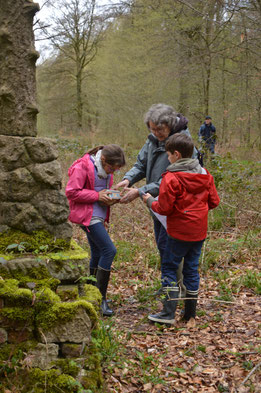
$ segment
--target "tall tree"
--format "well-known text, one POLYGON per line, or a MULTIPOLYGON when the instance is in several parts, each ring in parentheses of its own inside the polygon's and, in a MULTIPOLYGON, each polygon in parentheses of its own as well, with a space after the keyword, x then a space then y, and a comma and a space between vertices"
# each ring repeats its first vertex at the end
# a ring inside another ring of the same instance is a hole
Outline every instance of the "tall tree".
POLYGON ((74 81, 75 89, 74 97, 75 99, 75 109, 77 117, 77 129, 81 132, 83 125, 83 108, 84 102, 82 88, 84 79, 88 77, 88 67, 97 54, 98 48, 102 38, 105 25, 102 17, 97 12, 97 0, 73 0, 69 1, 63 0, 57 0, 50 5, 53 10, 52 18, 50 18, 50 25, 46 28, 44 28, 45 36, 49 38, 57 54, 62 55, 67 61, 63 63, 63 72, 65 76, 70 78, 74 81))

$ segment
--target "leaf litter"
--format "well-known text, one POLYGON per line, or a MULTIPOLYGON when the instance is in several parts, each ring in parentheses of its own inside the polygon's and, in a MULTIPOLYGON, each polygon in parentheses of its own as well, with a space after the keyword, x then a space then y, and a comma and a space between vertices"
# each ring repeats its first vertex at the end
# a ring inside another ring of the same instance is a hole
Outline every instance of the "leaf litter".
MULTIPOLYGON (((239 291, 230 293, 229 289, 233 277, 229 275, 231 270, 239 272, 240 277, 248 270, 259 271, 258 258, 254 258, 246 247, 240 258, 230 266, 226 259, 218 262, 217 268, 218 272, 227 272, 226 286, 231 298, 227 300, 218 299, 221 293, 220 282, 213 274, 215 267, 201 274, 200 292, 196 319, 186 324, 181 320, 180 313, 183 306, 182 300, 179 303, 176 315, 176 324, 171 327, 151 323, 146 316, 161 309, 161 300, 153 295, 160 280, 160 269, 153 232, 151 218, 142 204, 137 201, 124 206, 114 205, 111 220, 110 235, 117 247, 119 254, 113 264, 112 276, 108 291, 108 297, 112 299, 112 304, 115 314, 110 320, 112 332, 119 341, 120 347, 114 358, 106 359, 104 365, 105 393, 149 392, 153 393, 188 392, 219 392, 242 393, 261 392, 260 366, 250 375, 251 371, 259 364, 261 356, 261 345, 260 338, 261 316, 260 298, 253 289, 241 285, 239 291)), ((75 227, 75 238, 82 244, 86 243, 84 234, 75 227)), ((210 233, 210 237, 219 235, 210 233)), ((232 234, 228 233, 228 242, 232 234)))

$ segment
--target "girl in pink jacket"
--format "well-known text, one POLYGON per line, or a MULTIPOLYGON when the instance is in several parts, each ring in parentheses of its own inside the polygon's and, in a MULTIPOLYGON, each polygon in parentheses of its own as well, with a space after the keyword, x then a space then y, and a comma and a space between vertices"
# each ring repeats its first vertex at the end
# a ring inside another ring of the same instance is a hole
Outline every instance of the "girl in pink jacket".
POLYGON ((90 269, 90 275, 95 276, 97 281, 96 284, 102 295, 102 314, 110 317, 114 313, 109 307, 106 298, 107 289, 110 277, 111 267, 114 258, 116 254, 116 249, 105 228, 104 223, 109 220, 110 206, 118 201, 110 197, 108 189, 112 186, 113 180, 113 172, 125 165, 125 159, 123 150, 117 145, 112 144, 104 146, 99 146, 89 151, 82 157, 73 163, 68 171, 69 179, 66 188, 66 195, 69 201, 70 211, 69 220, 74 223, 79 224, 86 233, 91 250, 90 269))

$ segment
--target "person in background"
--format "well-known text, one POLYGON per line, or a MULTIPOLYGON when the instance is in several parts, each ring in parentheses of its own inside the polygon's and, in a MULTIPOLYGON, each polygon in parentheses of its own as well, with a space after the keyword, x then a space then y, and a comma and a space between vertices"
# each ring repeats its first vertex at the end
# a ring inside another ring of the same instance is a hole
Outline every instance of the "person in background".
POLYGON ((165 277, 163 283, 165 298, 163 302, 163 310, 156 314, 149 315, 149 319, 154 322, 174 324, 175 313, 177 304, 179 289, 177 285, 177 270, 184 257, 183 275, 186 292, 184 319, 188 321, 196 316, 196 309, 199 286, 199 260, 201 249, 207 234, 208 216, 208 211, 218 206, 220 200, 215 187, 213 178, 207 170, 201 167, 198 160, 191 158, 194 147, 191 138, 183 134, 175 134, 168 139, 165 146, 170 164, 164 174, 160 187, 158 201, 148 193, 143 196, 143 200, 151 209, 159 214, 167 216, 167 229, 168 237, 165 252, 163 256, 163 266, 166 261, 165 277))
POLYGON ((99 146, 89 151, 82 157, 73 163, 68 172, 69 176, 69 180, 66 187, 66 193, 69 203, 70 211, 69 220, 74 223, 79 224, 86 233, 91 252, 90 267, 90 275, 96 277, 96 285, 102 295, 102 303, 101 307, 103 315, 107 316, 111 316, 113 312, 108 305, 106 298, 107 289, 110 277, 112 263, 116 253, 116 249, 105 227, 105 222, 109 220, 110 206, 118 201, 111 198, 108 194, 113 182, 113 172, 125 165, 125 159, 123 150, 117 145, 111 144, 104 146, 99 146))
MULTIPOLYGON (((133 167, 124 175, 123 180, 116 185, 115 188, 123 188, 127 193, 121 198, 120 203, 126 204, 134 200, 143 194, 148 192, 154 197, 158 196, 162 173, 164 172, 169 164, 167 154, 165 150, 165 144, 170 136, 176 134, 184 134, 190 137, 190 133, 188 127, 188 119, 181 114, 176 112, 171 106, 160 103, 151 106, 145 116, 144 120, 150 133, 144 145, 141 149, 138 155, 137 160, 133 167), (144 178, 146 179, 146 185, 138 188, 129 188, 144 178)), ((161 278, 164 279, 165 275, 165 267, 163 263, 163 257, 167 241, 167 234, 166 230, 160 221, 153 214, 154 230, 155 237, 161 260, 161 278)), ((194 149, 191 154, 195 158, 197 154, 197 151, 194 149)), ((182 277, 179 277, 181 283, 182 277)))
POLYGON ((199 130, 198 137, 199 135, 199 142, 203 145, 203 149, 207 149, 208 150, 213 154, 215 153, 216 133, 216 129, 214 125, 212 124, 211 120, 212 120, 210 116, 205 116, 205 121, 201 126, 199 130))

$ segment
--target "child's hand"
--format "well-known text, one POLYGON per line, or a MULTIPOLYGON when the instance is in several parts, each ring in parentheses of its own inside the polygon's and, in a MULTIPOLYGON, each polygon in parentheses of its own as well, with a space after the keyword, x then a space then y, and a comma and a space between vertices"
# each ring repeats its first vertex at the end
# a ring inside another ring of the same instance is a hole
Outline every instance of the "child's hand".
POLYGON ((142 196, 143 200, 143 201, 146 205, 148 199, 152 196, 151 194, 147 193, 142 196))
POLYGON ((109 192, 107 189, 102 189, 104 190, 99 191, 99 202, 103 204, 103 205, 110 206, 114 200, 112 200, 112 198, 108 196, 109 192))

